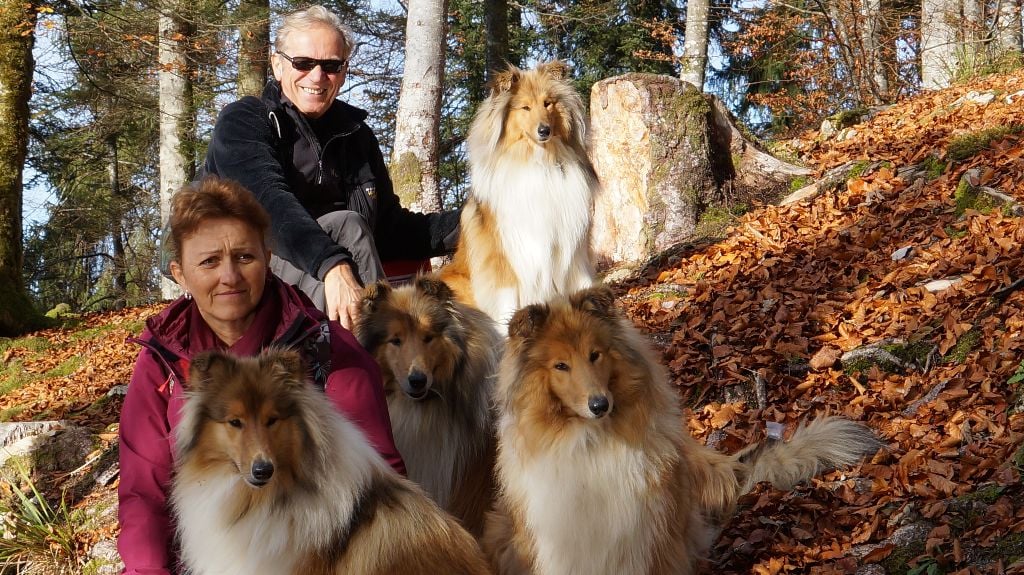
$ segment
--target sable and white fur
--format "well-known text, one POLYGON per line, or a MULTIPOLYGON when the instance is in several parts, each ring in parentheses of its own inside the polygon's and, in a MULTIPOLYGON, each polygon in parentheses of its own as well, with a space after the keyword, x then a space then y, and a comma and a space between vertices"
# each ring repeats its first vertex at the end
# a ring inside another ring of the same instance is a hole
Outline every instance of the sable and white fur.
POLYGON ((475 536, 482 534, 484 516, 493 501, 495 445, 490 396, 504 340, 487 314, 456 301, 450 287, 433 276, 420 276, 410 284, 394 288, 383 282, 367 287, 361 303, 362 309, 356 331, 359 341, 377 360, 381 368, 396 443, 406 465, 409 478, 421 486, 441 507, 454 515, 475 536))
POLYGON ((516 313, 509 325, 509 336, 496 389, 499 495, 495 513, 489 516, 482 544, 499 574, 575 575, 660 575, 693 573, 696 561, 705 554, 718 530, 716 523, 730 516, 738 497, 760 481, 770 481, 783 490, 830 467, 852 464, 879 446, 868 427, 845 419, 826 416, 796 430, 789 442, 764 443, 730 457, 700 445, 686 431, 677 397, 644 337, 616 311, 609 289, 598 286, 546 304, 528 306, 516 313))
POLYGON ((257 358, 238 359, 216 351, 195 357, 191 365, 190 392, 176 436, 178 456, 171 497, 185 570, 198 575, 262 574, 273 575, 488 573, 487 566, 473 538, 410 482, 394 473, 353 424, 339 414, 324 395, 308 384, 297 353, 270 350, 257 358))
POLYGON ((595 276, 589 247, 593 201, 598 189, 598 179, 585 150, 585 123, 583 102, 567 80, 567 67, 560 61, 539 64, 534 70, 521 70, 513 66, 494 77, 489 97, 481 104, 468 133, 468 156, 471 178, 471 191, 462 211, 459 243, 452 263, 439 272, 463 302, 477 306, 496 321, 506 323, 516 309, 529 304, 543 302, 556 295, 569 293, 593 285, 595 276))

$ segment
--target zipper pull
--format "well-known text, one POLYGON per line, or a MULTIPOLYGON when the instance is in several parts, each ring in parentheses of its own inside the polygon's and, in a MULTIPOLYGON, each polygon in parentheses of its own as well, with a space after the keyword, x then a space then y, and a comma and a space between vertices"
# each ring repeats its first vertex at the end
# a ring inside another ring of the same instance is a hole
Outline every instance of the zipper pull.
POLYGON ((318 185, 322 184, 323 166, 322 162, 322 158, 318 158, 318 162, 317 183, 318 185))

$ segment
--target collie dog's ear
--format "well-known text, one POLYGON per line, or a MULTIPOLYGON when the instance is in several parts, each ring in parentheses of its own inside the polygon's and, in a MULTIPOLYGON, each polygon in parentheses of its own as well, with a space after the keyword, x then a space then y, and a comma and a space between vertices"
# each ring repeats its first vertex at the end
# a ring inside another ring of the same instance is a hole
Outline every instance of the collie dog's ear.
POLYGON ((549 62, 541 64, 537 66, 537 71, 555 80, 562 80, 568 78, 569 74, 569 68, 567 64, 560 60, 554 60, 549 62))
POLYGON ((519 82, 521 71, 514 66, 510 65, 508 69, 497 73, 491 82, 491 95, 494 96, 506 92, 511 91, 515 85, 519 82))
POLYGON ((443 303, 451 301, 454 297, 454 293, 448 285, 448 284, 441 280, 433 277, 425 276, 421 276, 416 279, 415 285, 418 290, 427 295, 443 303))
POLYGON ((361 304, 364 312, 370 312, 374 311, 378 308, 380 303, 387 299, 390 294, 392 289, 388 282, 382 279, 377 282, 366 287, 363 292, 361 304))
POLYGON ((190 360, 189 379, 189 388, 201 392, 210 382, 222 379, 225 374, 236 365, 236 359, 230 355, 220 351, 213 350, 198 354, 190 360))
POLYGON ((545 304, 533 304, 520 309, 513 316, 508 325, 508 334, 510 338, 529 338, 545 324, 550 314, 550 308, 545 304))
POLYGON ((603 319, 607 319, 615 317, 616 312, 614 304, 614 296, 610 288, 604 285, 599 285, 594 287, 588 288, 574 293, 570 298, 570 302, 573 308, 589 313, 603 319))
POLYGON ((306 378, 306 374, 301 356, 297 351, 286 349, 268 349, 261 354, 259 360, 261 368, 275 370, 280 370, 279 373, 282 373, 287 381, 299 383, 304 383, 306 378))

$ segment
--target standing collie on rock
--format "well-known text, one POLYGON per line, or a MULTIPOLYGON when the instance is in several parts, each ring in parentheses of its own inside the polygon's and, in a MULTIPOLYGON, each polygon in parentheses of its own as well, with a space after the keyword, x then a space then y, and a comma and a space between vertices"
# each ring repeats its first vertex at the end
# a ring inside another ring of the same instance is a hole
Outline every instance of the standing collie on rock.
POLYGON ((171 494, 184 566, 190 574, 337 575, 345 574, 378 575, 484 574, 489 570, 474 540, 411 482, 396 475, 370 445, 358 429, 336 411, 320 392, 307 382, 297 353, 271 350, 255 358, 238 359, 216 351, 194 357, 190 373, 191 390, 177 433, 177 467, 171 494))
POLYGON ((360 342, 377 360, 381 368, 396 444, 406 464, 409 478, 421 486, 440 506, 454 515, 474 535, 481 536, 485 514, 493 500, 495 444, 489 401, 503 341, 490 318, 480 311, 455 301, 451 288, 434 277, 422 276, 409 285, 393 288, 382 282, 366 288, 356 333, 360 342))
POLYGON ((852 464, 877 449, 878 443, 868 428, 847 419, 827 417, 798 428, 790 441, 761 444, 729 457, 698 444, 687 432, 675 394, 644 337, 615 311, 612 292, 600 286, 542 305, 527 306, 514 315, 496 389, 499 449, 497 466, 500 489, 495 513, 489 516, 483 543, 498 573, 550 575, 659 575, 692 573, 696 562, 708 549, 716 531, 709 518, 722 519, 731 515, 737 497, 762 480, 784 490, 830 467, 852 464))
POLYGON ((565 77, 568 71, 564 63, 556 61, 539 65, 529 72, 513 67, 495 76, 490 95, 481 105, 468 134, 468 153, 472 189, 462 211, 460 238, 453 262, 439 272, 464 303, 475 305, 497 321, 506 322, 521 306, 543 302, 556 295, 570 293, 594 284, 594 272, 589 247, 593 199, 599 184, 585 149, 584 103, 565 77))

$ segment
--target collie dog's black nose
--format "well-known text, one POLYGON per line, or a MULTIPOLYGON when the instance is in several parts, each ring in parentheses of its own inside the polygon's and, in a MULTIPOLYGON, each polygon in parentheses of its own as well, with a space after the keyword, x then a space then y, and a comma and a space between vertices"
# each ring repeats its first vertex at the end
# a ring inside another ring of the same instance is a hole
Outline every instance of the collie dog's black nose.
POLYGON ((591 396, 588 400, 588 406, 590 410, 595 416, 600 417, 606 414, 609 410, 610 405, 607 397, 603 395, 598 396, 591 396))
POLYGON ((408 383, 410 392, 417 394, 425 391, 427 384, 427 375, 418 371, 411 372, 408 377, 408 383))
POLYGON ((274 466, 272 462, 265 460, 256 460, 251 467, 251 477, 259 484, 264 484, 270 480, 274 472, 274 466))
POLYGON ((542 141, 547 140, 551 135, 551 127, 546 124, 542 124, 538 126, 537 133, 539 137, 542 141))

